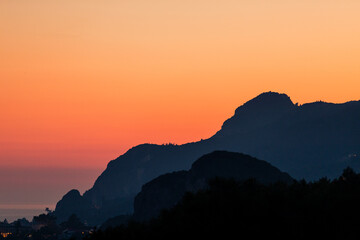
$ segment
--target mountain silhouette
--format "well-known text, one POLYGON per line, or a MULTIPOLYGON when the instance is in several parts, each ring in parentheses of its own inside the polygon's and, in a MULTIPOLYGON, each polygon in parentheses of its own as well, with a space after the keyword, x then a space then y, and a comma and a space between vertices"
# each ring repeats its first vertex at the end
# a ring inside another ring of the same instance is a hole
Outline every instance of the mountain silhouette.
POLYGON ((149 220, 157 216, 161 211, 175 206, 182 198, 186 192, 191 192, 196 193, 197 191, 206 189, 210 180, 217 178, 228 179, 232 179, 236 181, 244 181, 253 179, 262 184, 266 185, 278 182, 291 184, 294 180, 287 174, 282 172, 268 163, 244 154, 222 151, 215 151, 202 157, 193 163, 190 171, 180 171, 162 175, 143 185, 141 192, 135 197, 134 204, 134 219, 140 221, 149 220))
MULTIPOLYGON (((342 170, 348 165, 358 172, 360 168, 360 101, 355 101, 339 104, 320 102, 309 103, 299 106, 293 103, 287 95, 273 92, 268 92, 260 95, 237 108, 233 117, 225 121, 221 129, 211 138, 197 142, 180 145, 166 145, 144 144, 136 146, 114 160, 109 162, 106 169, 98 178, 91 189, 85 192, 82 198, 91 206, 85 215, 77 215, 91 224, 98 224, 111 217, 123 214, 131 214, 133 210, 133 201, 136 194, 140 192, 142 185, 163 174, 171 172, 190 169, 193 162, 203 155, 218 150, 246 153, 259 159, 266 159, 269 163, 297 179, 315 180, 321 177, 335 178, 340 175, 342 170)), ((62 219, 67 211, 65 208, 56 208, 55 213, 60 221, 68 219, 62 219)))
MULTIPOLYGON (((95 231, 87 240, 105 239, 186 239, 190 238, 199 239, 293 239, 297 240, 310 238, 317 239, 356 239, 359 234, 360 194, 360 174, 354 172, 351 168, 347 168, 339 178, 331 180, 324 178, 309 182, 303 180, 295 181, 291 184, 278 183, 266 185, 260 183, 252 179, 238 182, 233 179, 219 178, 210 180, 207 187, 196 192, 187 192, 176 205, 163 211, 156 217, 148 221, 131 220, 124 223, 118 221, 122 219, 111 219, 104 224, 100 231, 95 231)), ((156 209, 158 202, 162 203, 161 199, 149 199, 154 200, 152 204, 156 209)), ((150 208, 151 202, 145 201, 150 208)), ((166 185, 164 178, 161 184, 166 185)), ((158 189, 154 185, 150 188, 158 189)), ((170 195, 174 189, 170 189, 170 195)))
POLYGON ((68 219, 71 215, 75 214, 79 216, 86 216, 86 218, 93 218, 96 216, 89 216, 89 213, 95 213, 94 208, 88 201, 81 196, 79 191, 75 189, 74 189, 70 191, 65 195, 63 197, 56 205, 56 216, 57 218, 62 220, 63 223, 63 221, 68 219))

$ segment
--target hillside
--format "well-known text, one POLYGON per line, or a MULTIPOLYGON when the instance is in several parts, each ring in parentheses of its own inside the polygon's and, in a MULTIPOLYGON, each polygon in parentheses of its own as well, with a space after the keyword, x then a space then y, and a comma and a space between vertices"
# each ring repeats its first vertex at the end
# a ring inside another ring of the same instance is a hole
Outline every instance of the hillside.
POLYGON ((131 222, 125 226, 124 225, 102 231, 98 231, 89 237, 90 240, 107 239, 184 239, 192 238, 207 239, 235 239, 239 238, 258 239, 357 239, 360 209, 360 175, 355 173, 350 169, 345 169, 341 177, 332 181, 324 178, 315 182, 298 181, 288 185, 280 184, 263 185, 255 181, 238 182, 231 180, 218 179, 211 181, 208 189, 194 193, 189 193, 184 196, 181 201, 172 208, 161 213, 159 217, 147 222, 131 222))
POLYGON ((217 151, 205 155, 193 163, 190 171, 182 171, 166 174, 158 177, 143 186, 141 192, 135 197, 134 204, 134 219, 139 220, 149 220, 157 216, 163 209, 169 209, 177 204, 187 192, 196 192, 200 190, 204 190, 208 188, 208 182, 216 178, 231 179, 238 181, 245 181, 251 179, 258 181, 259 183, 267 185, 279 182, 290 184, 294 181, 288 174, 282 172, 268 163, 244 154, 222 151, 217 151))
MULTIPOLYGON (((95 182, 93 187, 86 192, 82 197, 91 207, 85 216, 82 212, 77 212, 82 219, 86 219, 89 223, 98 224, 110 217, 122 214, 128 214, 133 212, 133 200, 136 194, 140 192, 142 185, 163 174, 183 170, 188 170, 194 161, 203 155, 216 150, 222 150, 245 153, 260 159, 265 159, 274 166, 298 179, 314 180, 324 176, 331 178, 338 176, 345 167, 350 166, 356 170, 360 170, 360 102, 356 101, 338 104, 318 102, 301 105, 294 104, 287 95, 271 92, 259 95, 236 109, 234 116, 225 121, 221 129, 212 137, 206 140, 182 145, 164 145, 144 144, 134 147, 113 161, 110 161, 106 169, 95 182)), ((63 217, 71 214, 70 208, 62 208, 61 212, 57 207, 56 214, 63 217)), ((64 205, 71 206, 71 201, 64 205)))

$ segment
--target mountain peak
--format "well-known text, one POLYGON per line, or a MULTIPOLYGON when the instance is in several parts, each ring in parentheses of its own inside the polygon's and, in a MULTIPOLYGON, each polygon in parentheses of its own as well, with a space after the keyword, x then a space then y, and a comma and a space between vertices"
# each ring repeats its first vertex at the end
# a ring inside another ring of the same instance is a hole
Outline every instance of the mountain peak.
POLYGON ((297 108, 286 94, 282 94, 275 92, 270 91, 261 94, 237 108, 233 117, 224 122, 221 130, 217 134, 217 136, 222 135, 245 133, 254 129, 257 129, 272 123, 272 122, 276 121, 289 113, 297 108))
POLYGON ((63 199, 69 199, 80 198, 81 196, 80 192, 76 189, 73 189, 71 190, 66 194, 63 196, 63 199))
POLYGON ((250 110, 248 109, 256 108, 253 110, 257 111, 265 109, 269 109, 273 110, 285 108, 287 109, 295 107, 289 96, 286 95, 286 94, 274 92, 268 91, 270 92, 265 92, 250 100, 241 106, 235 111, 235 115, 240 111, 244 109, 250 110))

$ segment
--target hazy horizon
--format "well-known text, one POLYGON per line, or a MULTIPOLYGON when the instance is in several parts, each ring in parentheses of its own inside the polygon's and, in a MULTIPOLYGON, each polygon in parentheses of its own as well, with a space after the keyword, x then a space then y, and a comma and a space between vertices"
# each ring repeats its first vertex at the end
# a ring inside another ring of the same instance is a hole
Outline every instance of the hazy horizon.
POLYGON ((105 168, 105 165, 103 169, 89 168, 77 168, 73 169, 69 168, 49 167, 1 167, 0 170, 0 198, 0 220, 3 221, 6 217, 8 221, 15 220, 20 216, 28 218, 34 213, 43 213, 47 207, 55 211, 55 206, 62 196, 72 189, 78 189, 82 194, 87 190, 91 188, 96 179, 105 168))

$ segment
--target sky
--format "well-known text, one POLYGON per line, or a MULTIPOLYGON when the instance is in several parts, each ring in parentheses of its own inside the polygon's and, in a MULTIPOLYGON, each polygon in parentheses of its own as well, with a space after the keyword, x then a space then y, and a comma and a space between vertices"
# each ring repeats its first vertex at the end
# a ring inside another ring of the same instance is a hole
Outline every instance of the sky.
POLYGON ((223 121, 232 116, 237 107, 263 92, 274 91, 288 94, 294 102, 303 103, 321 100, 338 103, 360 99, 360 0, 273 0, 171 0, 105 0, 0 0, 0 171, 8 173, 0 176, 0 191, 8 193, 0 197, 0 204, 55 204, 68 189, 77 188, 82 192, 90 188, 98 175, 106 168, 106 164, 135 145, 143 143, 175 143, 180 144, 208 138, 221 128, 223 121))

